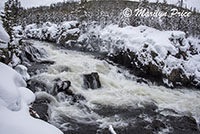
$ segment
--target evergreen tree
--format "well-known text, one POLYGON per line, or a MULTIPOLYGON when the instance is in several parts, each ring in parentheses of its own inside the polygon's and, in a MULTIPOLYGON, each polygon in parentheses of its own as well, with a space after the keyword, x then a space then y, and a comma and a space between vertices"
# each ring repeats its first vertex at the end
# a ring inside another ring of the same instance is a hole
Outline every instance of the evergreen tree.
POLYGON ((166 4, 167 4, 167 0, 163 0, 163 3, 166 4))
POLYGON ((3 26, 10 37, 10 40, 12 43, 13 39, 13 27, 16 26, 18 14, 19 16, 20 12, 21 8, 22 10, 20 2, 17 0, 7 0, 9 1, 5 2, 4 13, 3 11, 1 17, 3 22, 3 26))
POLYGON ((183 7, 183 0, 179 0, 178 3, 180 7, 183 7))

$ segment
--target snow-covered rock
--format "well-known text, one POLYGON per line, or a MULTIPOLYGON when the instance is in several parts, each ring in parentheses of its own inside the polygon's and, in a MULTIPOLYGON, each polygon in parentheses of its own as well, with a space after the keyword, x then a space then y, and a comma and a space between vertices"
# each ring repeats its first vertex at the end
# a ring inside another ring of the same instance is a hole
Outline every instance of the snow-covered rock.
POLYGON ((41 60, 43 58, 44 58, 48 57, 48 53, 44 50, 46 49, 41 48, 37 48, 30 44, 31 45, 28 45, 24 47, 21 49, 20 58, 24 64, 24 62, 35 62, 41 60))
POLYGON ((30 79, 30 75, 28 74, 27 69, 24 65, 17 65, 15 68, 16 71, 20 74, 21 74, 21 75, 25 81, 29 80, 30 79))
POLYGON ((29 113, 29 108, 28 106, 35 100, 35 96, 30 90, 26 88, 26 83, 23 79, 22 76, 10 67, 0 62, 0 68, 1 72, 0 79, 0 127, 0 133, 3 134, 45 134, 43 133, 52 134, 63 134, 60 130, 53 126, 41 120, 32 118, 29 113))
POLYGON ((20 64, 21 61, 19 57, 18 58, 14 52, 11 62, 8 64, 11 66, 18 66, 16 65, 20 64))
POLYGON ((24 37, 22 29, 22 26, 16 26, 14 32, 14 34, 16 38, 20 38, 24 37))
POLYGON ((42 24, 42 26, 40 26, 36 24, 31 24, 25 27, 25 30, 23 31, 21 26, 18 26, 14 27, 15 38, 16 37, 20 37, 24 36, 28 38, 30 38, 42 40, 54 42, 56 42, 60 44, 65 44, 70 40, 77 40, 80 32, 79 27, 78 29, 79 23, 76 21, 71 21, 67 22, 63 22, 62 24, 54 24, 50 22, 45 22, 47 23, 42 24))

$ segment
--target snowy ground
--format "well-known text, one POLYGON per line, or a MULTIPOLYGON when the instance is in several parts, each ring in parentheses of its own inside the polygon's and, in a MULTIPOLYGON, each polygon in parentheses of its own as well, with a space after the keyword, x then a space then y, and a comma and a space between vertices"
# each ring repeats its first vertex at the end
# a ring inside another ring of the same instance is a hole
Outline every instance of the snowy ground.
POLYGON ((42 134, 46 133, 51 134, 62 134, 62 132, 53 126, 41 120, 31 117, 29 113, 29 106, 35 99, 35 95, 30 90, 26 88, 26 83, 23 79, 22 76, 10 67, 0 62, 0 68, 1 72, 0 81, 0 119, 1 117, 0 124, 0 133, 3 134, 42 134))

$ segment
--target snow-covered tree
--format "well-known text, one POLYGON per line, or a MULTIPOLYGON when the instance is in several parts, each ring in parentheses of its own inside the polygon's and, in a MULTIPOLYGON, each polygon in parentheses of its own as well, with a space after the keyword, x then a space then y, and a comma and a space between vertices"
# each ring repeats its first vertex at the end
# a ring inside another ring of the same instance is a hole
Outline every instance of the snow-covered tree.
POLYGON ((3 22, 3 26, 8 34, 10 38, 10 41, 13 41, 13 26, 15 26, 17 22, 16 23, 21 7, 21 5, 19 1, 17 0, 7 0, 9 1, 5 2, 4 13, 3 11, 1 17, 3 22))
POLYGON ((183 0, 179 0, 178 3, 179 6, 182 7, 183 7, 183 0))

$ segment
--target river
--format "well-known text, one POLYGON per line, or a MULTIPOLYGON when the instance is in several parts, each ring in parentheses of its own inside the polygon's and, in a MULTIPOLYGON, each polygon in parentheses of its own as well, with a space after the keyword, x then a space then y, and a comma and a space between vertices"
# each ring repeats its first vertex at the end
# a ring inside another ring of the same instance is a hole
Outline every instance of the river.
POLYGON ((49 71, 32 76, 32 79, 36 79, 47 84, 49 87, 46 94, 38 90, 36 94, 41 97, 52 97, 55 102, 49 105, 49 122, 60 128, 63 132, 70 134, 82 134, 109 133, 108 129, 111 124, 117 134, 127 133, 133 134, 142 133, 158 133, 162 134, 167 133, 177 133, 182 132, 173 127, 183 116, 196 118, 197 123, 200 116, 200 91, 188 89, 169 89, 162 86, 156 86, 152 84, 138 83, 134 80, 134 76, 129 74, 127 70, 108 63, 107 61, 98 59, 93 55, 86 53, 62 49, 49 43, 37 41, 31 41, 36 47, 45 49, 49 55, 45 60, 55 61, 55 64, 48 66, 48 70, 49 71), (60 93, 56 96, 52 96, 48 94, 53 88, 53 83, 56 78, 58 78, 71 81, 71 85, 70 89, 75 93, 84 96, 86 100, 81 101, 78 103, 72 103, 69 96, 62 93, 60 93), (96 71, 99 75, 102 86, 100 89, 85 89, 83 85, 83 74, 88 74, 96 71), (152 125, 155 120, 161 122, 160 126, 156 130, 152 125), (60 71, 64 68, 67 68, 66 71, 60 71))

